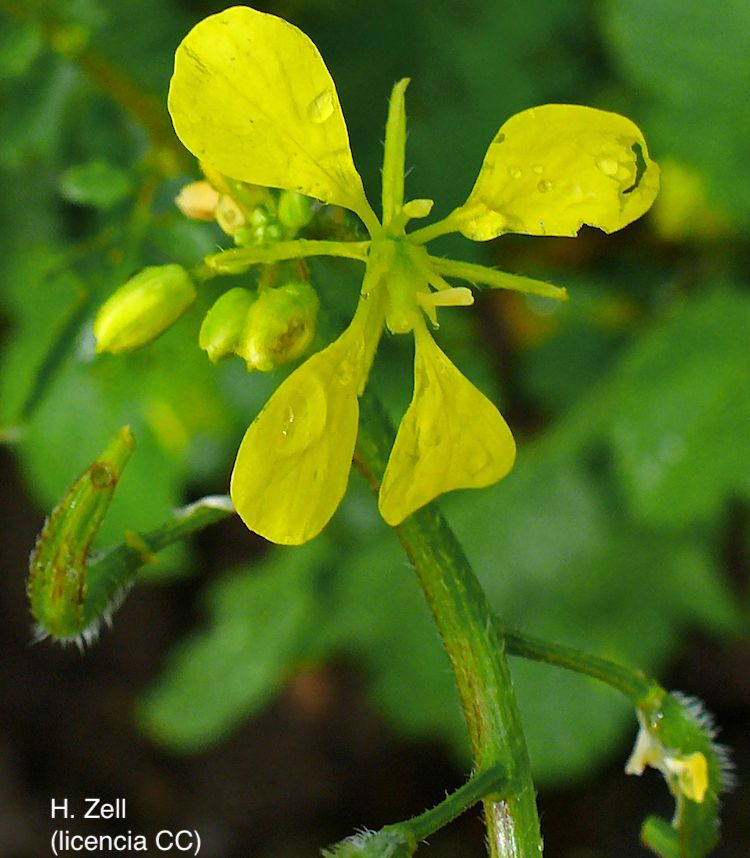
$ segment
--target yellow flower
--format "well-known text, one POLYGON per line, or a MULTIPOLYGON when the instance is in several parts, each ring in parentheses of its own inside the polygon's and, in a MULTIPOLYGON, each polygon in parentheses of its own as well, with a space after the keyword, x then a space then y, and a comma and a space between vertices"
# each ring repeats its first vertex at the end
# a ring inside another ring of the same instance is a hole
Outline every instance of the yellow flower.
POLYGON ((651 161, 641 132, 631 121, 616 114, 581 106, 547 105, 519 113, 504 124, 492 142, 468 199, 445 219, 408 233, 409 220, 428 216, 432 200, 404 201, 405 103, 406 78, 395 85, 390 101, 383 168, 382 219, 373 212, 355 166, 335 85, 315 45, 297 28, 275 16, 236 6, 198 23, 178 48, 168 103, 178 137, 207 169, 240 182, 297 192, 356 212, 369 232, 370 242, 287 241, 263 249, 238 248, 205 260, 217 273, 243 269, 251 264, 325 253, 362 260, 366 268, 359 304, 351 324, 336 341, 307 360, 282 383, 247 431, 236 459, 231 488, 234 505, 248 527, 274 542, 297 545, 316 536, 332 516, 345 491, 357 436, 358 402, 383 329, 415 336, 414 395, 397 435, 380 491, 379 509, 391 526, 444 492, 457 488, 486 486, 502 478, 512 467, 516 449, 509 428, 492 403, 463 377, 433 341, 424 318, 436 325, 437 307, 469 305, 474 300, 468 288, 452 286, 445 277, 564 299, 558 287, 475 265, 431 256, 424 245, 434 237, 455 231, 480 242, 508 232, 573 236, 584 223, 612 232, 628 224, 648 210, 658 190, 658 167, 651 161))

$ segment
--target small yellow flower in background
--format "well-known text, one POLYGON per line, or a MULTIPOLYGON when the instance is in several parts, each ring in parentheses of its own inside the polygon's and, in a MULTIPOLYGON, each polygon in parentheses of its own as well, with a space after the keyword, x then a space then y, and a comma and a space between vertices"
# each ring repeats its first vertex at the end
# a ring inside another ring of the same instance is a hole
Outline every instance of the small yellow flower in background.
POLYGON ((355 166, 335 85, 315 45, 297 28, 275 16, 236 6, 202 21, 190 32, 177 51, 168 105, 179 139, 199 159, 208 178, 216 173, 232 182, 281 189, 347 208, 359 216, 371 237, 368 242, 281 241, 259 249, 241 246, 205 260, 217 273, 245 270, 250 264, 324 254, 354 258, 366 264, 360 300, 351 324, 336 341, 304 362, 280 386, 244 435, 234 468, 231 490, 234 506, 249 528, 274 542, 299 545, 317 535, 332 516, 345 491, 356 441, 360 395, 385 326, 394 334, 413 333, 415 339, 414 396, 399 429, 380 491, 379 509, 391 526, 439 495, 455 488, 484 487, 506 476, 516 456, 513 436, 493 404, 464 378, 435 343, 426 322, 437 325, 437 308, 472 304, 469 288, 451 285, 445 277, 562 299, 566 292, 551 285, 467 263, 430 256, 425 246, 430 239, 454 231, 481 242, 508 233, 574 236, 584 223, 612 232, 635 220, 649 208, 658 190, 658 167, 650 160, 644 138, 634 123, 619 115, 582 106, 546 105, 519 113, 504 124, 492 142, 468 199, 445 219, 408 233, 409 220, 429 216, 432 200, 404 200, 406 78, 395 85, 389 106, 383 168, 382 219, 373 212, 355 166))
POLYGON ((707 758, 704 753, 698 751, 682 754, 677 750, 665 747, 658 730, 649 724, 648 719, 638 710, 640 726, 634 749, 626 764, 625 770, 627 774, 641 775, 647 766, 660 771, 674 790, 694 802, 702 803, 709 787, 709 771, 707 758))

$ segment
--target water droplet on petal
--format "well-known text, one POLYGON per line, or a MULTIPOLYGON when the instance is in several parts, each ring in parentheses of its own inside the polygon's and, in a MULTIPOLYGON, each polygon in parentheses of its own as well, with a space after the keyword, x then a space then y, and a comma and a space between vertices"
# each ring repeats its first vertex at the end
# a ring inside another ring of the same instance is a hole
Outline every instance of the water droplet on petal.
POLYGON ((293 387, 288 391, 285 405, 282 412, 278 435, 277 452, 283 455, 296 455, 309 447, 322 435, 326 425, 327 411, 327 398, 323 387, 318 379, 308 375, 302 384, 293 387))
POLYGON ((466 470, 471 476, 475 476, 485 469, 490 462, 490 456, 485 448, 477 446, 468 453, 466 461, 466 470))
POLYGON ((545 193, 549 191, 552 187, 552 182, 546 179, 541 179, 537 185, 537 188, 540 193, 545 193))
POLYGON ((617 174, 619 166, 616 160, 612 158, 601 158, 596 163, 598 168, 607 176, 614 176, 617 174))
POLYGON ((330 89, 326 89, 317 96, 308 106, 308 117, 310 121, 317 124, 321 124, 331 117, 334 112, 335 105, 334 98, 334 92, 330 89))
POLYGON ((510 165, 507 170, 509 176, 514 179, 518 179, 522 177, 523 173, 522 169, 516 165, 510 165))
POLYGON ((537 174, 537 175, 541 175, 544 171, 544 169, 543 165, 541 165, 537 164, 532 167, 533 172, 537 174))
POLYGON ((348 355, 341 363, 337 369, 335 377, 336 381, 343 387, 350 386, 355 379, 361 377, 364 357, 364 340, 359 340, 352 346, 348 355))

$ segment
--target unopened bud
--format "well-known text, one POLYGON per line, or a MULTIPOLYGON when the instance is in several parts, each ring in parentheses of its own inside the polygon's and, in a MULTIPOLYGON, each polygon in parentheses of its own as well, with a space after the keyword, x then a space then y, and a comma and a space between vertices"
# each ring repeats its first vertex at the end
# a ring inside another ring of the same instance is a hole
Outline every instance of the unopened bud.
POLYGON ((152 341, 171 326, 195 299, 197 292, 187 272, 178 264, 145 268, 116 291, 99 310, 93 326, 97 343, 96 348, 97 353, 108 352, 115 354, 130 352, 152 341))
POLYGON ((208 181, 197 181, 184 186, 176 198, 175 203, 180 211, 186 216, 193 219, 210 221, 215 218, 217 206, 219 201, 219 194, 208 181))
POLYGON ((244 227, 246 222, 242 211, 232 197, 224 195, 219 197, 215 212, 215 218, 220 227, 227 235, 234 236, 238 230, 244 227))
POLYGON ((213 305, 204 318, 199 335, 199 347, 206 351, 211 362, 215 363, 221 359, 235 353, 244 330, 249 309, 256 299, 256 294, 237 286, 224 293, 213 305))
POLYGON ((302 355, 312 342, 315 332, 315 323, 319 306, 318 296, 310 284, 303 281, 295 281, 276 288, 263 291, 248 311, 246 324, 236 352, 247 361, 248 370, 269 371, 302 355))
POLYGON ((310 223, 313 215, 312 199, 295 191, 284 190, 279 196, 277 212, 280 223, 287 229, 295 232, 310 223))

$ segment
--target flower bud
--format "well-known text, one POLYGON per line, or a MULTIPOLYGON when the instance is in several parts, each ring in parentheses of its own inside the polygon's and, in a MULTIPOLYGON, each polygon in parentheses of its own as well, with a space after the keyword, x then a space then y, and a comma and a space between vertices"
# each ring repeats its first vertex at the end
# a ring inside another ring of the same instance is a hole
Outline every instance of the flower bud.
POLYGON ((175 203, 179 210, 186 216, 193 219, 210 221, 214 219, 219 199, 219 194, 208 181, 197 181, 184 186, 175 199, 175 203))
POLYGON ((311 343, 315 332, 315 323, 319 305, 318 296, 308 282, 295 281, 276 288, 263 291, 248 312, 245 326, 236 352, 245 359, 249 370, 269 371, 302 355, 311 343))
POLYGON ((295 191, 284 190, 279 196, 277 212, 280 223, 287 229, 295 232, 310 223, 313 215, 312 199, 295 191))
POLYGON ((178 264, 145 268, 116 291, 101 307, 94 322, 94 332, 97 343, 95 351, 119 354, 132 351, 155 339, 173 324, 195 299, 197 292, 187 272, 178 264))
POLYGON ((249 309, 256 299, 256 295, 248 290, 238 287, 227 291, 215 302, 204 318, 199 335, 199 347, 206 351, 210 360, 214 363, 235 353, 244 330, 249 309))
POLYGON ((233 198, 227 195, 220 195, 215 211, 215 217, 217 222, 224 233, 230 236, 234 236, 246 223, 244 214, 233 198))

